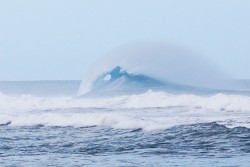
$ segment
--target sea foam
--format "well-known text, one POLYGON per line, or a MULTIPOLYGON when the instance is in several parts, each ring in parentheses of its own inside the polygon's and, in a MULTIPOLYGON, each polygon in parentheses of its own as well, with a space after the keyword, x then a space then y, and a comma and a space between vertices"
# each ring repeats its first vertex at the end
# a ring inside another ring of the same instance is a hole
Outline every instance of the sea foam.
POLYGON ((114 128, 141 128, 147 130, 162 129, 178 125, 211 122, 221 123, 230 127, 241 126, 250 127, 249 119, 250 117, 250 96, 218 94, 207 96, 203 96, 188 94, 175 95, 164 92, 149 91, 145 93, 113 97, 87 98, 57 97, 35 97, 30 95, 12 96, 0 94, 0 124, 4 125, 10 123, 9 126, 32 126, 36 125, 53 126, 74 126, 78 127, 93 126, 106 126, 114 128))

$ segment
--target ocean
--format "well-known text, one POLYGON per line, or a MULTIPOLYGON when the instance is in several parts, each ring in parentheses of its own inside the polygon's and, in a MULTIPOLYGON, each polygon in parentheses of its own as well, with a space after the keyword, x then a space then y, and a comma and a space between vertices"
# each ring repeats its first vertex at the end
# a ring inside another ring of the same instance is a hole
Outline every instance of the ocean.
MULTIPOLYGON (((201 89, 168 84, 168 87, 145 76, 128 76, 122 72, 123 78, 110 84, 97 82, 94 86, 95 92, 79 97, 79 88, 82 81, 46 81, 0 82, 0 167, 15 166, 21 167, 46 166, 175 166, 191 166, 195 167, 206 166, 234 167, 239 166, 246 167, 250 166, 250 94, 245 92, 233 92, 201 90, 201 89), (127 92, 133 86, 133 91, 127 92), (118 93, 111 93, 111 89, 118 93), (141 81, 144 86, 140 85, 141 81)), ((108 81, 112 77, 102 76, 108 81)))

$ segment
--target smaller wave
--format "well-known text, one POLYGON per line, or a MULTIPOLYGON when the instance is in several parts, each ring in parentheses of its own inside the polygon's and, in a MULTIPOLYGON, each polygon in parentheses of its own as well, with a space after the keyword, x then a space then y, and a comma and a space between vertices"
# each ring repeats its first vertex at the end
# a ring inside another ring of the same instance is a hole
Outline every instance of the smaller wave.
POLYGON ((74 126, 78 127, 87 126, 107 126, 115 128, 139 128, 147 130, 162 129, 179 125, 200 123, 215 122, 226 125, 230 127, 241 126, 250 127, 250 96, 219 94, 208 96, 201 96, 189 94, 174 95, 163 92, 148 91, 148 92, 141 94, 128 95, 112 97, 88 98, 56 97, 34 97, 29 95, 15 96, 11 96, 0 94, 0 124, 4 125, 10 122, 9 126, 31 126, 35 125, 54 126, 74 126))
POLYGON ((250 111, 250 96, 240 95, 226 94, 218 93, 220 94, 209 95, 181 94, 170 94, 165 92, 159 91, 154 91, 150 90, 146 92, 147 93, 107 97, 94 97, 96 98, 88 97, 81 98, 67 97, 36 97, 29 95, 12 96, 8 95, 0 94, 0 107, 1 111, 8 110, 20 111, 35 110, 59 109, 82 108, 139 108, 178 107, 180 106, 192 108, 197 108, 217 110, 238 111, 250 111))
POLYGON ((116 129, 142 129, 148 131, 164 129, 167 129, 175 126, 215 122, 221 125, 224 125, 229 128, 240 127, 238 126, 250 128, 249 118, 249 114, 242 112, 229 113, 225 111, 217 111, 194 109, 190 109, 183 107, 179 107, 177 108, 159 108, 155 109, 151 108, 139 110, 137 109, 112 110, 106 109, 92 109, 88 110, 80 109, 61 110, 61 109, 46 111, 38 111, 18 113, 13 114, 1 113, 0 116, 0 124, 4 126, 55 126, 64 127, 68 126, 77 127, 86 127, 101 126, 108 127, 116 129))

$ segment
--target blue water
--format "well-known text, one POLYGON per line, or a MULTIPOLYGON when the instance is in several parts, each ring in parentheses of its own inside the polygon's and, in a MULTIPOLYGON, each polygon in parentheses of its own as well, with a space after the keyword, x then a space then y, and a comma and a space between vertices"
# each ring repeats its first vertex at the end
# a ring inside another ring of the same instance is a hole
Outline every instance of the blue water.
MULTIPOLYGON (((182 85, 172 85, 165 90, 168 83, 163 83, 143 75, 137 83, 138 76, 134 76, 132 86, 139 85, 143 82, 150 80, 148 84, 138 92, 122 94, 122 90, 116 96, 113 92, 112 97, 94 96, 77 97, 80 81, 5 82, 0 82, 0 166, 110 166, 222 166, 242 166, 248 167, 250 163, 250 96, 241 92, 235 93, 226 93, 213 91, 209 93, 200 89, 190 91, 190 87, 182 87, 182 85), (181 88, 173 93, 166 90, 181 88), (150 91, 144 88, 150 87, 150 91)), ((127 85, 127 81, 115 88, 123 87, 127 85)), ((107 81, 115 83, 110 77, 106 77, 107 81)), ((111 91, 106 85, 104 92, 111 91)))
POLYGON ((239 127, 230 129, 215 123, 208 123, 206 124, 185 125, 157 131, 146 132, 141 129, 114 129, 106 127, 83 127, 79 128, 69 127, 45 127, 41 126, 25 127, 1 127, 1 145, 0 143, 1 166, 60 166, 115 166, 172 166, 249 166, 250 140, 249 142, 250 132, 249 128, 239 127))

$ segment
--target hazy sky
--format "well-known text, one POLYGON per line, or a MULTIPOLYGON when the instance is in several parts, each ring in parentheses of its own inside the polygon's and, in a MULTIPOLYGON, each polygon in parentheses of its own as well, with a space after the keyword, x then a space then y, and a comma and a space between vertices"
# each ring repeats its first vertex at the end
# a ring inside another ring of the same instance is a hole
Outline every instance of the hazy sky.
POLYGON ((183 46, 188 48, 212 61, 235 78, 250 78, 250 0, 209 0, 205 1, 197 0, 84 0, 0 0, 0 80, 35 80, 82 79, 84 74, 97 59, 113 49, 122 45, 137 42, 143 42, 160 41, 183 46))

